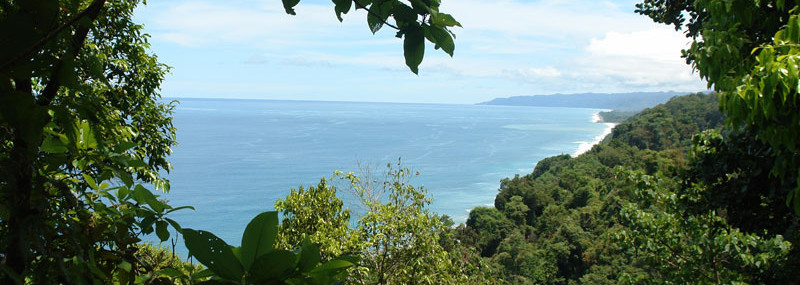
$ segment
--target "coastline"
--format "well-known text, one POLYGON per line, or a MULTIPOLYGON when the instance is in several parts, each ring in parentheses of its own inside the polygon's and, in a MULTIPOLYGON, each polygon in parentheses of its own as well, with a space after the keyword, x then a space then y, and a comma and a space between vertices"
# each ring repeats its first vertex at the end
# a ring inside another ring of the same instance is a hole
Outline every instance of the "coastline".
POLYGON ((612 133, 613 129, 618 123, 611 123, 605 122, 599 112, 592 114, 592 123, 598 123, 605 124, 606 127, 602 133, 594 138, 591 142, 581 141, 575 142, 579 144, 576 151, 572 155, 572 157, 576 157, 588 151, 593 147, 603 141, 605 137, 612 133))

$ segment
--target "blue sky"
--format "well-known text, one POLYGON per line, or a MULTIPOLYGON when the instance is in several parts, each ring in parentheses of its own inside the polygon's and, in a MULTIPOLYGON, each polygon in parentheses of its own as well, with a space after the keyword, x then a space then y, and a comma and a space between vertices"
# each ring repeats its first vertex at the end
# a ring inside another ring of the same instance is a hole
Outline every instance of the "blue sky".
POLYGON ((136 17, 151 36, 152 49, 160 60, 173 68, 163 85, 162 95, 169 97, 189 97, 347 101, 442 103, 472 104, 498 97, 560 93, 662 91, 702 91, 706 86, 680 57, 680 51, 689 41, 670 27, 653 23, 646 17, 633 13, 635 1, 557 0, 522 1, 442 0, 441 11, 454 15, 464 27, 454 29, 456 46, 453 58, 427 44, 425 57, 418 76, 408 70, 402 57, 402 40, 394 37, 395 32, 386 26, 374 36, 367 27, 365 11, 350 11, 339 24, 330 1, 302 0, 296 9, 298 16, 286 15, 280 1, 152 1, 137 10, 136 17))

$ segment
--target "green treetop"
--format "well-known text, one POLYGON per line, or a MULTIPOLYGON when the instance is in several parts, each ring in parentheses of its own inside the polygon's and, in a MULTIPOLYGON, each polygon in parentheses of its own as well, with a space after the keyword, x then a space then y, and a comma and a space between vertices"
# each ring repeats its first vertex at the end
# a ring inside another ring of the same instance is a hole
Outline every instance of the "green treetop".
MULTIPOLYGON (((719 92, 721 108, 728 114, 728 124, 736 128, 743 126, 754 130, 758 138, 774 148, 778 156, 772 172, 778 176, 787 178, 787 173, 798 173, 800 166, 800 116, 797 111, 800 107, 800 48, 800 21, 798 17, 800 7, 796 1, 743 1, 702 0, 696 1, 647 0, 637 5, 637 12, 648 16, 657 22, 674 25, 676 29, 685 29, 686 36, 692 39, 692 46, 682 52, 685 59, 713 89, 719 92)), ((794 211, 800 214, 800 188, 788 194, 787 204, 793 204, 794 211)))
MULTIPOLYGON (((157 189, 167 192, 170 183, 159 174, 170 169, 167 158, 176 142, 171 113, 174 104, 160 101, 159 88, 168 70, 149 50, 148 38, 141 25, 132 21, 135 8, 142 0, 27 0, 23 1, 0 1, 0 110, 0 260, 0 283, 127 283, 135 281, 140 264, 135 255, 141 234, 155 232, 162 241, 169 238, 169 225, 180 232, 179 225, 164 215, 177 209, 166 204, 143 185, 152 185, 157 189)), ((354 7, 367 10, 369 27, 374 32, 384 25, 398 29, 398 37, 404 37, 404 53, 407 64, 415 74, 424 54, 424 37, 452 56, 454 45, 448 28, 459 25, 452 16, 438 11, 439 1, 415 0, 408 4, 397 0, 337 1, 334 8, 339 17, 354 7)), ((289 13, 299 0, 283 0, 289 13)))

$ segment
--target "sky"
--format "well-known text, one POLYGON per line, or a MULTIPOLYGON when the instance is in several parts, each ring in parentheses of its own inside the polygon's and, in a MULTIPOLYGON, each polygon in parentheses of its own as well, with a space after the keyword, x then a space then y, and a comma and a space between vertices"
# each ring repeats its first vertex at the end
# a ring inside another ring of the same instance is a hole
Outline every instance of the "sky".
POLYGON ((418 76, 405 67, 401 39, 395 38, 395 31, 386 26, 374 35, 369 31, 364 10, 348 12, 341 23, 336 18, 331 1, 302 0, 296 8, 297 16, 286 15, 280 1, 197 1, 152 1, 137 9, 135 16, 150 36, 152 50, 162 62, 173 68, 162 85, 162 95, 166 97, 388 102, 473 104, 501 97, 563 93, 615 93, 653 91, 676 91, 695 92, 705 90, 706 86, 680 56, 680 51, 688 46, 689 40, 669 26, 654 23, 648 18, 633 12, 636 1, 559 0, 442 0, 440 11, 454 15, 464 28, 454 28, 456 49, 452 58, 428 42, 418 76))

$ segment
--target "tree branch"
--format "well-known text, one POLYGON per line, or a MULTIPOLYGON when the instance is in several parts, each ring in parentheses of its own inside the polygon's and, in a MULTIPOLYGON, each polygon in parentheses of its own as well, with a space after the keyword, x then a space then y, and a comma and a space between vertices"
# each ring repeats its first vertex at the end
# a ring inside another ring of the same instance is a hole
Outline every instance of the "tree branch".
MULTIPOLYGON (((51 75, 50 80, 38 98, 37 103, 41 106, 45 106, 50 104, 56 95, 61 85, 61 76, 65 61, 72 60, 76 57, 83 46, 89 31, 90 27, 89 25, 82 25, 77 28, 75 34, 72 39, 70 47, 56 64, 51 75)), ((96 20, 106 1, 107 0, 94 0, 87 9, 82 12, 78 16, 82 15, 87 17, 92 21, 96 20)), ((76 17, 75 21, 81 17, 76 17)))
POLYGON ((386 25, 397 30, 401 30, 396 26, 391 24, 385 20, 383 20, 381 16, 368 9, 356 0, 353 0, 357 7, 363 9, 367 11, 367 13, 379 19, 381 19, 381 22, 386 25))
POLYGON ((92 11, 94 6, 100 2, 104 3, 106 1, 95 0, 88 8, 81 12, 71 19, 55 29, 51 31, 36 43, 21 53, 18 54, 7 61, 0 65, 0 70, 5 70, 13 66, 15 62, 22 59, 31 53, 39 49, 46 43, 51 40, 65 29, 72 25, 83 17, 88 15, 92 11))

